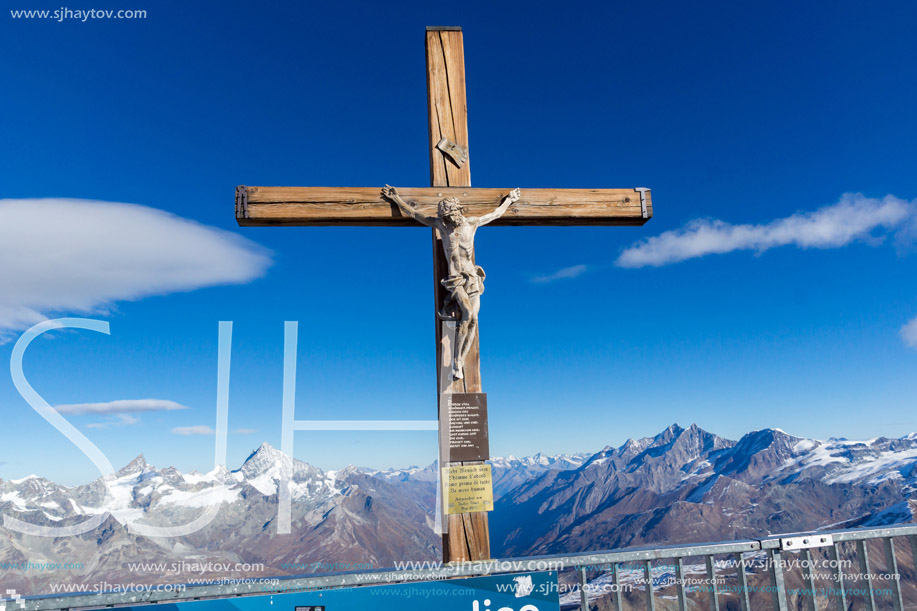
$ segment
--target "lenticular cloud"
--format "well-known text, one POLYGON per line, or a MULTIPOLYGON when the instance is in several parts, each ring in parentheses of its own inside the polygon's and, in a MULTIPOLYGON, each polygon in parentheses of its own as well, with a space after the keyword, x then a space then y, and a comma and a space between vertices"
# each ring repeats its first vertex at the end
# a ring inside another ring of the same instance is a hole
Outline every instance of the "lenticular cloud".
POLYGON ((262 275, 271 263, 270 253, 255 243, 227 231, 203 225, 154 208, 132 204, 70 199, 0 199, 0 262, 0 342, 9 341, 15 333, 52 315, 99 312, 117 302, 217 285, 246 283, 262 275))
POLYGON ((740 250, 763 252, 775 247, 793 245, 800 248, 838 248, 855 241, 875 237, 874 232, 892 230, 905 226, 907 221, 915 217, 915 205, 890 195, 882 199, 868 198, 860 194, 845 194, 838 203, 810 212, 802 212, 764 223, 736 225, 719 220, 695 220, 682 227, 638 242, 625 249, 616 261, 617 266, 633 268, 665 265, 714 254, 722 254, 740 250))

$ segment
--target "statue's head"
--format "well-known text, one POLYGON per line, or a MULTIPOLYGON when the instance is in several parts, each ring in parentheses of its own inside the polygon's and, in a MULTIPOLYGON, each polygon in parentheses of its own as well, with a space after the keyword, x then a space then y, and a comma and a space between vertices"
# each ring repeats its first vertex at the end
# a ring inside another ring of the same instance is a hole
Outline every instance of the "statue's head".
POLYGON ((446 220, 456 222, 463 218, 463 209, 458 198, 452 197, 444 198, 439 204, 438 213, 440 217, 446 220))

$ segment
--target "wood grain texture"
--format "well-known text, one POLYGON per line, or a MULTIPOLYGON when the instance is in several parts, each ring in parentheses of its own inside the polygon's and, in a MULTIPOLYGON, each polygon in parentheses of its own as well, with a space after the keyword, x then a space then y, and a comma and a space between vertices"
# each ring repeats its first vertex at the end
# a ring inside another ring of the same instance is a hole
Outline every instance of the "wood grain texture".
MULTIPOLYGON (((441 198, 453 195, 468 203, 466 215, 478 215, 491 211, 509 190, 496 190, 476 195, 481 198, 475 203, 470 176, 470 159, 460 169, 435 146, 443 136, 468 150, 468 135, 462 31, 433 30, 426 33, 426 44, 430 165, 432 190, 403 190, 402 196, 425 206, 422 210, 429 215, 436 215, 435 206, 441 198)), ((444 515, 449 531, 443 537, 443 562, 486 560, 490 558, 487 512, 444 515)), ((451 392, 481 392, 479 332, 466 359, 463 380, 440 380, 443 346, 451 344, 445 339, 443 323, 434 314, 437 363, 437 390, 438 410, 442 409, 440 389, 448 387, 451 392)), ((434 264, 434 313, 442 306, 446 292, 440 281, 448 275, 448 268, 440 236, 433 229, 432 240, 434 264)), ((440 431, 440 435, 450 435, 447 428, 440 431)), ((440 466, 464 463, 446 463, 441 459, 440 466)))
MULTIPOLYGON (((246 187, 247 201, 244 205, 237 200, 237 222, 242 226, 284 225, 293 226, 320 226, 339 225, 362 226, 421 226, 413 220, 402 215, 396 206, 381 198, 380 187, 246 187)), ((643 225, 649 218, 643 218, 639 193, 633 189, 538 189, 522 188, 522 198, 492 225, 496 226, 557 225, 643 225)), ((445 197, 458 197, 464 205, 466 216, 480 216, 492 211, 512 188, 471 188, 467 186, 436 186, 428 188, 398 188, 403 199, 417 203, 420 211, 429 216, 435 216, 438 202, 445 197)), ((468 169, 467 162, 460 170, 447 160, 448 166, 431 164, 431 169, 440 172, 432 182, 448 182, 447 166, 458 171, 468 169)), ((646 192, 648 217, 652 216, 652 192, 646 192)), ((445 155, 433 146, 430 155, 445 160, 445 155)), ((462 178, 470 183, 470 175, 465 172, 462 178)))
POLYGON ((426 44, 428 115, 431 177, 439 177, 430 183, 435 186, 470 186, 470 164, 467 160, 460 169, 435 148, 438 143, 444 137, 469 151, 463 44, 462 31, 431 30, 426 32, 426 44))

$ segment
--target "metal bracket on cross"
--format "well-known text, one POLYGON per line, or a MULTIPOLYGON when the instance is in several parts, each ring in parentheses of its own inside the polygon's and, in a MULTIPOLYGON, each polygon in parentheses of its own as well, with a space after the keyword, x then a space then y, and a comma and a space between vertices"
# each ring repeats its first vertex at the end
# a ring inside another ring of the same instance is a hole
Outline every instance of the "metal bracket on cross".
POLYGON ((236 218, 249 218, 248 207, 248 188, 244 185, 236 186, 235 205, 236 218))
POLYGON ((644 218, 649 218, 647 205, 646 200, 646 193, 652 189, 646 188, 635 188, 634 190, 640 193, 642 216, 644 218))

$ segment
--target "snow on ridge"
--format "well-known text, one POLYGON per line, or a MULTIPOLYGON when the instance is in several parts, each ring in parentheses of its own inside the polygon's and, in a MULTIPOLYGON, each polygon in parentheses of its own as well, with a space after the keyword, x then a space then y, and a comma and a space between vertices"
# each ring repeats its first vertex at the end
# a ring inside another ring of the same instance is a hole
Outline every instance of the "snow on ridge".
POLYGON ((27 509, 27 501, 21 497, 17 491, 14 491, 3 494, 0 498, 0 502, 9 502, 13 504, 17 509, 27 509))
POLYGON ((13 484, 17 484, 17 485, 25 482, 31 479, 41 479, 40 477, 34 474, 29 475, 19 479, 13 480, 9 480, 9 482, 13 484))
MULTIPOLYGON (((874 485, 888 480, 903 479, 902 470, 917 461, 917 446, 896 450, 889 449, 878 442, 879 438, 863 441, 832 438, 826 441, 803 439, 792 446, 793 457, 781 466, 778 472, 784 474, 791 471, 799 472, 815 468, 822 468, 826 470, 825 474, 821 479, 827 484, 860 482, 874 485)), ((911 434, 892 441, 917 441, 917 435, 911 434)))
POLYGON ((239 487, 216 486, 196 491, 183 491, 172 488, 168 494, 162 497, 159 502, 163 504, 178 505, 185 507, 201 508, 224 503, 230 504, 238 500, 241 492, 239 487))
POLYGON ((220 471, 220 467, 216 467, 209 472, 204 474, 194 471, 190 473, 179 473, 184 481, 190 484, 197 484, 212 481, 216 479, 220 471))
POLYGON ((575 468, 584 464, 591 455, 584 453, 566 454, 562 453, 550 455, 540 452, 533 455, 519 458, 511 454, 504 457, 492 457, 489 461, 493 466, 501 468, 534 467, 533 466, 549 468, 555 466, 566 468, 575 468))
MULTIPOLYGON (((139 469, 124 469, 116 475, 100 480, 106 487, 106 497, 99 508, 85 496, 56 503, 52 494, 64 488, 34 475, 1 483, 0 502, 9 503, 18 511, 49 509, 57 515, 48 517, 53 521, 74 514, 91 515, 109 512, 120 522, 143 519, 149 510, 135 500, 153 494, 153 505, 200 508, 217 504, 239 502, 246 482, 266 496, 276 495, 283 468, 291 468, 291 492, 294 499, 309 497, 323 499, 342 494, 348 474, 361 473, 388 479, 399 476, 409 478, 430 477, 435 470, 413 466, 404 469, 372 470, 349 466, 343 469, 324 471, 299 460, 290 458, 264 443, 240 468, 232 471, 220 466, 205 474, 194 471, 184 474, 172 468, 158 470, 147 465, 139 469)), ((866 441, 839 439, 819 440, 793 437, 779 447, 789 449, 789 455, 781 454, 785 461, 768 476, 793 474, 805 471, 828 484, 860 483, 870 485, 906 479, 908 485, 917 484, 917 432, 895 439, 878 438, 866 441)), ((617 450, 609 448, 596 454, 538 454, 520 458, 510 455, 492 458, 491 462, 496 468, 514 469, 527 477, 551 469, 572 469, 616 459, 622 449, 639 447, 653 439, 645 438, 640 440, 629 439, 617 450)), ((704 460, 691 465, 681 479, 683 485, 701 486, 695 493, 701 497, 716 480, 710 461, 704 460)))
POLYGON ((895 452, 891 451, 881 452, 872 460, 866 459, 857 463, 850 463, 850 468, 825 478, 825 483, 848 483, 860 480, 868 480, 868 483, 877 483, 889 478, 893 469, 897 476, 901 477, 897 470, 906 466, 917 460, 917 446, 903 451, 895 452))
POLYGON ((260 492, 266 496, 274 495, 278 490, 270 473, 265 473, 249 480, 247 482, 260 492))

